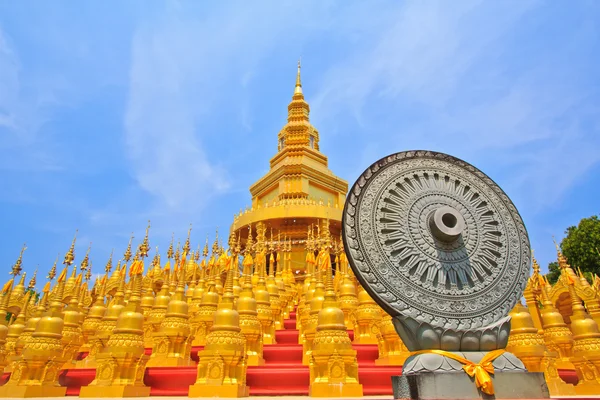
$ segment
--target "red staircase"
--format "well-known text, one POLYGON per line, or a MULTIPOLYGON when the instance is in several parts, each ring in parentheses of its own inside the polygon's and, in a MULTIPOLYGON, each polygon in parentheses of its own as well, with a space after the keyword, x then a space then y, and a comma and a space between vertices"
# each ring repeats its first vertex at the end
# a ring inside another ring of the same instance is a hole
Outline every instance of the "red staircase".
MULTIPOLYGON (((247 383, 250 388, 250 396, 275 396, 309 395, 309 367, 302 365, 302 345, 298 344, 298 332, 295 328, 296 324, 296 313, 290 313, 291 319, 285 321, 285 329, 276 332, 277 344, 263 346, 266 365, 258 367, 247 367, 247 383)), ((374 361, 378 356, 377 345, 354 345, 359 366, 359 380, 363 387, 363 395, 392 395, 391 376, 401 374, 401 366, 377 366, 374 361)), ((151 396, 187 396, 189 388, 196 380, 197 369, 195 365, 188 367, 147 367, 144 380, 145 384, 151 387, 151 396)), ((87 386, 94 378, 96 369, 72 369, 61 371, 60 384, 68 387, 67 395, 77 396, 81 386, 87 386)), ((576 376, 568 371, 561 371, 561 378, 570 383, 576 383, 576 376)), ((192 358, 197 363, 198 352, 203 347, 193 347, 192 358)), ((7 381, 9 374, 4 374, 0 379, 0 385, 7 381)), ((349 336, 353 339, 353 332, 349 330, 349 336)), ((148 348, 147 353, 152 351, 148 348)))
MULTIPOLYGON (((265 366, 259 367, 248 367, 247 382, 250 387, 250 394, 259 396, 278 395, 308 395, 310 382, 309 377, 309 370, 307 366, 302 365, 302 345, 298 344, 299 331, 295 329, 296 323, 296 313, 290 313, 290 319, 283 322, 285 329, 276 332, 276 338, 277 344, 271 345, 265 345, 263 355, 266 362, 265 366)), ((354 349, 357 350, 357 358, 359 365, 359 380, 363 387, 364 395, 392 395, 391 375, 399 375, 402 367, 396 366, 376 366, 375 361, 378 357, 378 350, 377 345, 353 345, 354 349)), ((353 339, 353 332, 349 331, 350 338, 353 339)))
MULTIPOLYGON (((291 319, 285 321, 285 329, 276 332, 277 344, 265 345, 263 353, 266 365, 258 367, 248 367, 247 374, 247 383, 250 388, 250 395, 261 396, 309 395, 309 367, 302 365, 302 345, 298 344, 299 331, 295 329, 296 323, 296 313, 290 313, 291 319)), ((378 355, 377 345, 354 345, 359 365, 359 379, 363 386, 364 395, 392 395, 391 376, 401 374, 401 367, 376 366, 374 362, 378 355)), ((195 365, 188 367, 152 367, 146 369, 145 384, 151 387, 151 396, 187 396, 189 388, 196 380, 197 369, 195 365)), ((72 369, 63 371, 60 378, 61 385, 68 387, 67 395, 75 396, 79 394, 80 387, 87 385, 94 379, 96 369, 72 369)), ((199 347, 193 347, 192 352, 192 359, 197 362, 199 347)), ((353 339, 353 332, 349 330, 349 336, 353 339)), ((147 349, 148 354, 152 349, 147 349)), ((7 379, 7 375, 2 378, 7 379)))

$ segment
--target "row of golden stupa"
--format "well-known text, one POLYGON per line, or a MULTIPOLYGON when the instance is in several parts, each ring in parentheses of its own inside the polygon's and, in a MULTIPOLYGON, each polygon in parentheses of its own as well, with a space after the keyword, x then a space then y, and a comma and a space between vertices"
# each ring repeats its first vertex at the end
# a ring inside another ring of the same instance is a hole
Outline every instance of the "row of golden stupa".
POLYGON ((168 261, 162 266, 158 251, 146 271, 144 265, 149 249, 148 233, 133 255, 130 241, 122 261, 113 270, 112 257, 107 262, 105 275, 89 287, 90 274, 88 254, 80 263, 78 272, 74 260, 75 240, 63 260, 64 267, 52 287, 51 283, 57 274, 56 263, 51 269, 41 297, 36 301, 32 289, 36 283, 35 274, 26 288, 21 255, 11 270, 14 277, 4 285, 0 299, 0 317, 6 322, 8 311, 14 317, 0 331, 0 367, 11 374, 9 381, 0 390, 4 397, 63 396, 67 389, 58 385, 59 370, 69 368, 96 368, 96 379, 88 386, 81 389, 80 397, 129 396, 149 395, 149 388, 143 385, 144 369, 149 366, 192 366, 190 354, 192 346, 205 346, 199 355, 197 383, 190 387, 189 397, 248 396, 245 374, 247 365, 263 365, 263 344, 275 344, 275 331, 283 328, 283 322, 297 307, 300 338, 305 353, 304 363, 310 366, 313 396, 328 395, 332 368, 342 366, 343 376, 337 378, 353 395, 361 395, 356 358, 347 330, 355 329, 355 343, 380 343, 380 363, 401 364, 408 354, 394 330, 390 316, 384 313, 358 285, 348 265, 341 243, 331 238, 328 220, 322 220, 315 232, 309 230, 306 242, 306 274, 303 281, 297 281, 290 264, 290 241, 267 239, 265 223, 255 225, 256 240, 250 226, 244 250, 240 244, 240 236, 231 235, 228 250, 220 247, 216 238, 209 258, 208 241, 202 251, 191 252, 189 236, 182 248, 173 249, 172 242, 167 254, 168 261), (143 353, 146 347, 154 349, 149 357, 143 353), (87 357, 78 360, 80 353, 87 353, 87 357), (337 268, 334 276, 332 258, 337 268), (20 275, 19 283, 13 280, 20 275))
MULTIPOLYGON (((96 368, 95 380, 81 389, 80 397, 117 397, 148 396, 150 389, 142 382, 146 366, 193 366, 190 356, 192 346, 201 346, 195 384, 189 387, 189 397, 247 397, 246 366, 263 365, 263 344, 273 344, 285 318, 295 311, 304 364, 310 367, 310 396, 362 396, 354 343, 378 345, 380 365, 401 365, 410 354, 395 331, 392 320, 359 285, 349 267, 340 238, 342 208, 349 184, 329 171, 327 158, 319 149, 319 132, 309 123, 309 106, 303 96, 299 67, 286 125, 279 133, 277 152, 270 162, 270 171, 250 187, 252 205, 234 217, 226 249, 215 239, 213 246, 192 251, 189 236, 183 246, 169 246, 164 263, 157 252, 151 262, 146 262, 150 249, 148 233, 134 252, 131 239, 122 259, 114 267, 110 257, 104 275, 92 284, 89 251, 76 268, 73 242, 65 256, 60 274, 54 263, 40 297, 32 295, 36 276, 26 286, 21 254, 12 269, 13 278, 3 286, 0 296, 0 368, 11 374, 7 383, 0 387, 0 397, 64 397, 66 390, 57 380, 62 369, 96 368), (354 329, 354 342, 347 332, 354 329), (152 348, 151 355, 146 355, 145 348, 152 348)), ((508 350, 520 357, 530 371, 544 372, 552 395, 600 394, 600 285, 590 286, 580 273, 576 275, 559 250, 560 280, 551 286, 540 273, 537 262, 524 295, 525 304, 517 304, 512 313, 512 327, 508 350), (579 381, 576 386, 563 382, 557 370, 576 370, 579 381)))
MULTIPOLYGON (((0 369, 11 374, 9 381, 0 388, 1 397, 47 397, 64 396, 67 388, 59 386, 58 379, 61 369, 96 368, 96 378, 90 385, 81 388, 80 397, 115 397, 148 396, 150 388, 143 384, 144 368, 152 366, 192 366, 191 346, 200 346, 197 380, 189 389, 189 397, 241 397, 249 395, 245 377, 247 366, 264 364, 263 344, 275 344, 275 331, 283 328, 283 322, 295 309, 304 355, 303 364, 310 366, 311 396, 330 396, 331 383, 344 383, 343 396, 362 396, 354 343, 379 345, 379 365, 401 365, 409 353, 396 333, 390 316, 383 311, 357 282, 349 266, 340 241, 335 241, 328 230, 329 220, 320 220, 317 232, 309 229, 306 242, 306 273, 300 281, 290 267, 290 241, 267 239, 267 226, 262 222, 248 228, 248 239, 243 249, 238 235, 230 235, 227 249, 222 248, 216 238, 209 255, 208 241, 203 250, 191 251, 189 236, 182 248, 170 246, 163 264, 158 251, 146 269, 144 263, 149 251, 148 233, 133 255, 130 241, 121 262, 113 269, 112 254, 105 267, 105 274, 91 285, 88 253, 80 263, 78 272, 74 260, 75 239, 63 261, 64 266, 53 286, 57 271, 55 263, 39 298, 33 295, 36 282, 35 274, 26 287, 22 266, 22 251, 12 270, 13 278, 4 285, 0 297, 0 369), (349 341, 348 329, 354 329, 354 342, 349 341), (151 356, 145 355, 144 348, 152 348, 151 356)), ((552 395, 600 394, 600 287, 590 285, 581 273, 575 274, 559 250, 560 279, 553 287, 540 273, 537 261, 525 293, 525 305, 518 303, 512 312, 512 327, 507 349, 520 357, 530 371, 544 372, 552 395), (575 370, 580 382, 575 386, 566 383, 558 376, 558 369, 575 370)))

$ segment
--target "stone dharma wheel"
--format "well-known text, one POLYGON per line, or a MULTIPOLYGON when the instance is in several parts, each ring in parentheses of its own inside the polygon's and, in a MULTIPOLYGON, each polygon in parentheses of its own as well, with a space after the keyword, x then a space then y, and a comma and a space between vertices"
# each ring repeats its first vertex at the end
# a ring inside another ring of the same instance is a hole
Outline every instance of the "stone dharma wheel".
POLYGON ((409 151, 391 155, 376 162, 361 175, 352 188, 346 202, 343 215, 343 239, 349 262, 358 280, 378 304, 392 316, 410 320, 421 326, 425 324, 439 332, 451 331, 455 332, 480 331, 503 321, 509 324, 507 315, 521 297, 527 282, 530 266, 530 245, 526 229, 518 212, 509 198, 490 178, 473 166, 449 155, 427 151, 409 151))

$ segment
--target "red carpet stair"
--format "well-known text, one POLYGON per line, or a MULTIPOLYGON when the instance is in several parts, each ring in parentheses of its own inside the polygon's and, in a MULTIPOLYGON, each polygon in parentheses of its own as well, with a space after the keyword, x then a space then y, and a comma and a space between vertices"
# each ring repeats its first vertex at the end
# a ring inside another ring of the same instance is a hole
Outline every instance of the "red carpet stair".
MULTIPOLYGON (((264 346, 264 357, 267 365, 259 367, 248 367, 247 378, 247 383, 250 387, 250 394, 255 396, 284 395, 308 395, 309 387, 309 367, 302 365, 302 345, 298 344, 298 332, 295 328, 295 313, 291 313, 291 319, 285 321, 285 330, 278 331, 276 335, 277 344, 264 346)), ((391 376, 400 374, 401 367, 376 366, 374 362, 378 355, 377 345, 355 345, 359 366, 359 378, 363 386, 365 395, 392 395, 391 376)), ((196 377, 196 366, 173 368, 146 368, 145 384, 151 386, 151 396, 187 396, 189 385, 194 384, 196 377)), ((95 370, 91 369, 71 370, 63 371, 60 382, 68 387, 67 395, 78 395, 80 387, 89 384, 94 378, 95 370)), ((199 347, 192 350, 192 358, 197 362, 197 352, 202 349, 199 347)), ((351 330, 350 337, 354 337, 351 330)))
MULTIPOLYGON (((259 367, 248 367, 247 376, 247 383, 250 387, 250 395, 263 396, 308 395, 309 389, 309 367, 302 365, 302 345, 298 345, 298 332, 295 328, 295 313, 291 313, 291 319, 285 321, 285 329, 276 333, 277 344, 264 346, 264 357, 267 365, 259 367)), ((401 366, 376 366, 374 361, 378 356, 377 345, 354 345, 359 365, 359 379, 363 387, 364 395, 392 395, 391 376, 401 374, 401 366)), ((187 396, 189 386, 195 382, 197 369, 195 365, 190 367, 166 368, 147 368, 144 380, 146 385, 151 386, 151 396, 187 396)), ((72 369, 61 372, 60 384, 68 387, 67 395, 77 396, 81 386, 88 385, 95 377, 95 369, 72 369)), ((563 379, 570 383, 576 383, 577 377, 569 371, 560 371, 563 379)), ((192 357, 195 361, 199 360, 197 354, 201 347, 195 347, 192 351, 192 357)), ((4 374, 0 382, 2 385, 8 378, 9 374, 4 374)), ((350 337, 353 338, 353 332, 349 331, 350 337)), ((149 354, 151 349, 146 349, 149 354)))

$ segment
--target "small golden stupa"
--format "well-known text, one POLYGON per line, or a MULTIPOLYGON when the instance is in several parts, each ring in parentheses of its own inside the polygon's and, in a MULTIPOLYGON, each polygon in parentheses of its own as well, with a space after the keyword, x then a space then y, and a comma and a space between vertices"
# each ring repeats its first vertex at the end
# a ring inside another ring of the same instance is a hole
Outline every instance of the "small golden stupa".
POLYGON ((246 339, 246 344, 247 366, 254 366, 264 365, 265 361, 263 357, 263 337, 262 324, 258 318, 257 303, 252 289, 251 278, 251 273, 254 263, 252 253, 253 242, 251 228, 249 230, 243 262, 242 290, 237 302, 237 309, 240 319, 240 323, 241 331, 244 335, 246 339))
POLYGON ((238 255, 234 249, 233 236, 230 242, 230 249, 234 253, 227 257, 227 274, 223 297, 214 316, 214 322, 207 337, 205 347, 199 354, 198 373, 196 383, 190 386, 188 397, 247 397, 250 391, 246 383, 246 339, 240 328, 240 316, 234 305, 233 284, 233 274, 237 273, 238 255))
MULTIPOLYGON (((363 393, 362 386, 359 382, 358 375, 358 365, 356 357, 356 350, 352 349, 352 344, 345 326, 344 315, 337 302, 333 282, 333 273, 329 254, 325 253, 323 260, 326 278, 326 288, 322 307, 318 313, 318 322, 309 357, 310 379, 311 383, 309 391, 310 397, 362 397, 363 393)), ((325 238, 324 245, 328 244, 325 238)))
POLYGON ((148 238, 149 225, 144 239, 138 250, 139 260, 136 256, 129 269, 131 293, 129 301, 119 316, 116 325, 106 345, 96 357, 97 361, 96 376, 90 385, 82 387, 80 391, 80 397, 147 397, 150 392, 150 387, 145 386, 143 380, 148 357, 145 353, 144 348, 143 328, 144 320, 140 305, 141 299, 142 276, 144 269, 143 259, 147 257, 149 249, 148 238))

